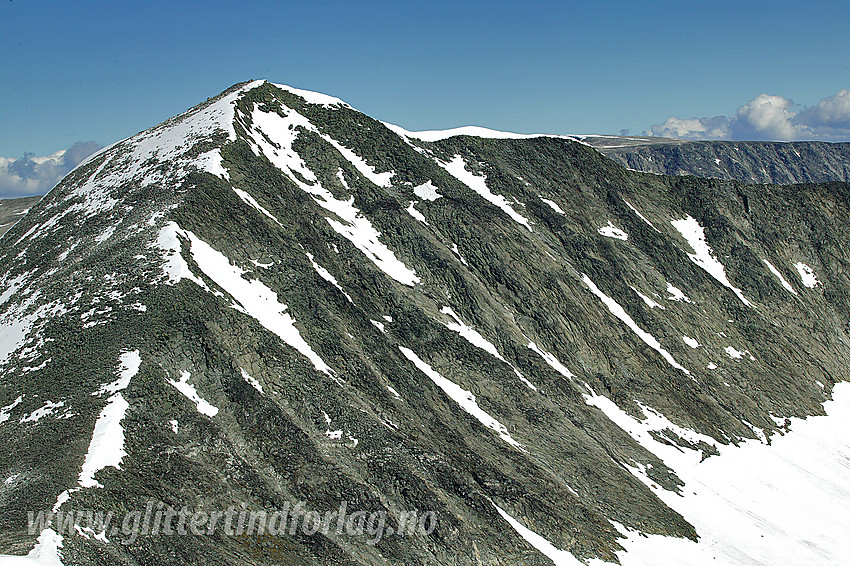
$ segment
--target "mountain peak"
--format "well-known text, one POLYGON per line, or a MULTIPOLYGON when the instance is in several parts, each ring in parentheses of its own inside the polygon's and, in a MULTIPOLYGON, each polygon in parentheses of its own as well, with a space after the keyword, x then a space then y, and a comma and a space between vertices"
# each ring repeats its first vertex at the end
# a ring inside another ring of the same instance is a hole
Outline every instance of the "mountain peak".
POLYGON ((631 173, 584 144, 564 137, 511 135, 466 128, 447 134, 407 132, 360 113, 339 99, 262 80, 235 86, 168 121, 106 148, 79 165, 0 240, 0 442, 0 508, 10 529, 0 537, 2 551, 23 555, 37 543, 67 564, 205 562, 244 564, 381 564, 574 563, 596 559, 627 564, 641 553, 742 563, 741 535, 728 525, 748 524, 747 541, 772 564, 791 556, 817 560, 840 555, 847 495, 817 481, 806 494, 813 510, 770 516, 772 501, 753 462, 800 429, 804 442, 769 453, 778 473, 799 474, 817 456, 840 468, 842 451, 810 442, 830 426, 805 427, 798 418, 824 413, 824 403, 847 377, 847 264, 841 251, 850 223, 846 184, 781 187, 631 173), (151 505, 214 514, 231 508, 265 514, 296 507, 308 517, 356 513, 352 528, 228 533, 211 528, 207 537, 149 537, 50 522, 28 534, 24 509, 143 512, 151 505), (836 534, 811 545, 784 534, 805 524, 836 534), (357 528, 357 517, 386 521, 375 532, 357 528), (752 486, 753 499, 737 500, 736 485, 752 486))

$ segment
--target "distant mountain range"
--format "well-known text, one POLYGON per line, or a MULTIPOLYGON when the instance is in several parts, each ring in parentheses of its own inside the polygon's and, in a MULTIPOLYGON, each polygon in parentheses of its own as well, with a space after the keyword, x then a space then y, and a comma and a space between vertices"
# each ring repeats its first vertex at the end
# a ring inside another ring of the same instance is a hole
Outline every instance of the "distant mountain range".
POLYGON ((7 231, 27 213, 30 208, 42 198, 40 195, 33 197, 27 197, 12 199, 0 199, 0 237, 7 231))
POLYGON ((850 185, 839 181, 842 144, 695 144, 516 136, 479 130, 417 133, 377 121, 336 98, 261 81, 239 84, 168 121, 93 154, 40 201, 4 204, 0 247, 0 549, 0 564, 131 565, 298 565, 790 564, 839 563, 847 557, 850 432, 850 369, 850 185), (798 186, 636 173, 616 163, 630 158, 678 175, 673 162, 705 174, 743 170, 755 180, 762 162, 772 180, 818 179, 832 170, 832 182, 798 186), (114 517, 113 522, 92 521, 86 510, 114 517), (292 522, 268 521, 285 509, 292 522))
POLYGON ((688 141, 659 138, 605 136, 590 136, 581 138, 604 154, 632 170, 665 175, 690 175, 709 178, 732 179, 747 183, 770 183, 774 184, 819 183, 835 181, 850 182, 850 143, 804 142, 743 142, 721 141, 688 141))

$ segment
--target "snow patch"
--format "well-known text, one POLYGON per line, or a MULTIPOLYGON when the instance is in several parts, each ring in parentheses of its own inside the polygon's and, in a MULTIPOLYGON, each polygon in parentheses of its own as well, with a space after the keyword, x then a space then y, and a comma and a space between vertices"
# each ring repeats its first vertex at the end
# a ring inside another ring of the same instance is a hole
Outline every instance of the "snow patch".
POLYGON ((340 106, 348 108, 352 108, 350 105, 338 98, 328 95, 316 92, 294 88, 285 84, 269 83, 276 87, 290 92, 304 99, 307 103, 319 105, 326 107, 331 107, 340 106))
POLYGON ((667 291, 669 294, 668 300, 677 301, 681 301, 685 302, 690 303, 691 301, 681 290, 669 283, 667 283, 667 291))
POLYGON ((188 382, 191 375, 189 371, 181 371, 181 377, 180 381, 168 379, 168 382, 178 390, 183 395, 196 404, 198 412, 207 416, 212 417, 216 416, 219 411, 219 409, 211 404, 207 401, 199 396, 194 386, 188 382))
POLYGON ((438 161, 439 165, 457 179, 463 183, 477 194, 493 205, 499 208, 515 221, 524 226, 530 231, 533 231, 528 220, 514 210, 503 195, 498 195, 491 192, 486 183, 486 177, 476 175, 471 172, 466 170, 465 162, 460 155, 456 155, 451 161, 446 163, 438 161))
POLYGON ((790 293, 796 296, 799 294, 796 291, 782 275, 767 259, 763 259, 763 261, 766 265, 773 275, 777 277, 783 287, 790 293))
POLYGON ((545 134, 524 134, 500 131, 478 126, 465 126, 443 130, 409 131, 399 126, 384 122, 385 127, 402 136, 428 142, 433 142, 461 135, 491 139, 525 139, 539 137, 550 137, 568 139, 572 139, 572 136, 565 136, 545 134))
POLYGON ((26 556, 0 555, 0 566, 62 566, 60 549, 63 547, 63 537, 50 528, 42 530, 35 546, 26 556))
POLYGON ((656 442, 650 450, 665 461, 685 483, 681 495, 663 490, 654 493, 695 527, 700 539, 698 543, 684 539, 635 533, 620 542, 626 550, 617 554, 622 566, 672 566, 747 565, 794 566, 802 564, 837 564, 845 562, 849 550, 846 534, 850 529, 850 492, 846 480, 850 468, 850 384, 840 383, 835 386, 832 400, 823 405, 828 415, 791 420, 790 433, 771 438, 771 445, 749 440, 736 447, 732 445, 719 447, 721 454, 701 462, 698 454, 656 442))
POLYGON ((354 304, 353 300, 339 284, 334 276, 328 271, 316 262, 313 255, 305 252, 314 269, 319 276, 330 283, 343 294, 350 303, 354 304))
POLYGON ((0 424, 10 419, 10 415, 12 410, 19 404, 23 401, 23 396, 18 396, 12 403, 4 407, 0 408, 0 424))
POLYGON ((724 350, 728 356, 732 359, 742 359, 747 352, 745 351, 740 351, 731 346, 727 346, 724 350))
POLYGON ((628 234, 618 228, 610 221, 608 221, 608 225, 604 227, 598 229, 598 233, 604 236, 613 238, 625 241, 628 239, 628 234))
POLYGON ((263 390, 262 386, 259 381, 254 378, 243 369, 241 369, 241 374, 244 380, 257 390, 259 393, 263 394, 263 390))
POLYGON ((546 204, 556 212, 560 214, 565 214, 564 210, 557 204, 551 200, 541 197, 540 196, 540 200, 546 204))
POLYGON ((120 392, 128 386, 131 380, 137 373, 141 362, 138 349, 130 352, 123 353, 119 358, 119 378, 114 382, 103 386, 98 393, 111 393, 108 403, 101 412, 96 422, 89 447, 79 477, 79 485, 84 488, 95 487, 104 487, 93 477, 97 472, 107 467, 113 467, 120 470, 120 464, 126 453, 124 449, 124 432, 121 422, 129 405, 120 392))
POLYGON ((421 199, 429 201, 434 201, 442 197, 438 192, 438 188, 434 186, 430 180, 423 184, 415 187, 414 187, 413 191, 415 195, 421 199))
POLYGON ((65 405, 64 401, 59 401, 57 404, 50 401, 47 401, 44 406, 34 411, 30 414, 21 418, 20 420, 20 424, 31 423, 29 422, 36 423, 42 418, 53 414, 55 410, 64 406, 65 405))
POLYGON ((804 286, 808 288, 813 288, 821 284, 814 272, 809 266, 801 262, 798 262, 794 265, 798 272, 804 286))
POLYGON ((735 287, 729 282, 723 266, 712 254, 712 250, 706 240, 703 227, 690 215, 683 219, 670 222, 686 240, 695 253, 687 253, 690 259, 724 286, 732 290, 745 305, 749 307, 755 306, 743 295, 741 290, 735 287))

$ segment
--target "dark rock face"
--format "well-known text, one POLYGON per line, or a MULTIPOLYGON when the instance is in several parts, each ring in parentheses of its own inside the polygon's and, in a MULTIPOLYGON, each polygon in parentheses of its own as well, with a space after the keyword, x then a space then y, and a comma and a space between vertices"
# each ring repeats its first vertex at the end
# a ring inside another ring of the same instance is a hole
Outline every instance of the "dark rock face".
POLYGON ((791 184, 807 183, 850 182, 850 143, 804 142, 735 142, 719 141, 693 142, 660 138, 608 138, 588 137, 586 141, 617 162, 633 170, 664 175, 689 175, 701 177, 736 180, 747 183, 791 184))
POLYGON ((639 532, 697 539, 696 529, 660 499, 656 490, 679 491, 683 484, 674 471, 593 405, 602 397, 636 418, 649 406, 702 439, 690 441, 668 428, 653 432, 659 440, 709 458, 725 445, 782 429, 772 416, 818 415, 834 384, 848 376, 850 186, 840 182, 793 187, 635 174, 578 142, 552 138, 497 140, 462 136, 429 143, 406 137, 343 104, 265 83, 236 86, 186 113, 103 152, 71 173, 0 240, 0 322, 5 337, 0 343, 0 476, 0 552, 24 554, 35 541, 26 531, 26 510, 88 508, 124 513, 143 508, 151 498, 179 509, 279 509, 299 500, 318 511, 347 508, 385 512, 396 531, 403 510, 433 511, 438 519, 435 530, 374 540, 337 533, 141 537, 123 545, 121 535, 64 537, 65 564, 545 564, 549 562, 510 528, 495 506, 576 557, 615 561, 622 537, 612 521, 639 532), (118 394, 127 406, 119 418, 125 454, 118 464, 93 465, 93 431, 106 423, 118 394), (725 284, 694 261, 696 224, 722 267, 725 284), (104 388, 121 377, 121 356, 138 351, 139 366, 124 385, 104 388), (812 269, 820 283, 806 287, 794 267, 799 261, 812 269), (100 488, 81 481, 87 464, 100 488), (789 291, 764 260, 785 278, 789 291))

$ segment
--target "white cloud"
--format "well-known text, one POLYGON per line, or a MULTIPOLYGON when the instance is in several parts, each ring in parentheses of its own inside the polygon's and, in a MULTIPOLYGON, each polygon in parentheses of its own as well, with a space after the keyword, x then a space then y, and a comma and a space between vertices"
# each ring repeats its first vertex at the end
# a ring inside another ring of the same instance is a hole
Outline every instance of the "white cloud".
POLYGON ((10 158, 0 157, 0 198, 11 198, 25 196, 45 194, 50 189, 78 164, 101 147, 97 142, 89 141, 75 143, 66 150, 61 150, 51 155, 42 157, 36 157, 32 154, 26 154, 21 158, 10 158))
POLYGON ((798 121, 805 124, 823 139, 839 139, 846 140, 850 139, 850 90, 842 88, 836 95, 823 99, 815 106, 801 111, 798 115, 798 121))
POLYGON ((796 114, 793 110, 794 102, 781 96, 763 94, 759 94, 756 98, 738 109, 735 115, 730 122, 730 127, 733 139, 774 140, 786 141, 798 139, 802 132, 793 121, 796 114))
POLYGON ((728 119, 724 116, 717 116, 713 118, 696 118, 684 119, 670 116, 664 123, 652 126, 651 132, 653 136, 689 139, 727 139, 730 134, 728 119))
POLYGON ((833 96, 821 100, 816 106, 799 109, 792 100, 776 95, 760 94, 746 104, 740 107, 732 117, 718 116, 711 118, 694 118, 686 119, 671 117, 661 124, 653 125, 649 133, 656 136, 690 139, 765 140, 790 141, 799 140, 850 141, 850 90, 844 89, 833 96))

